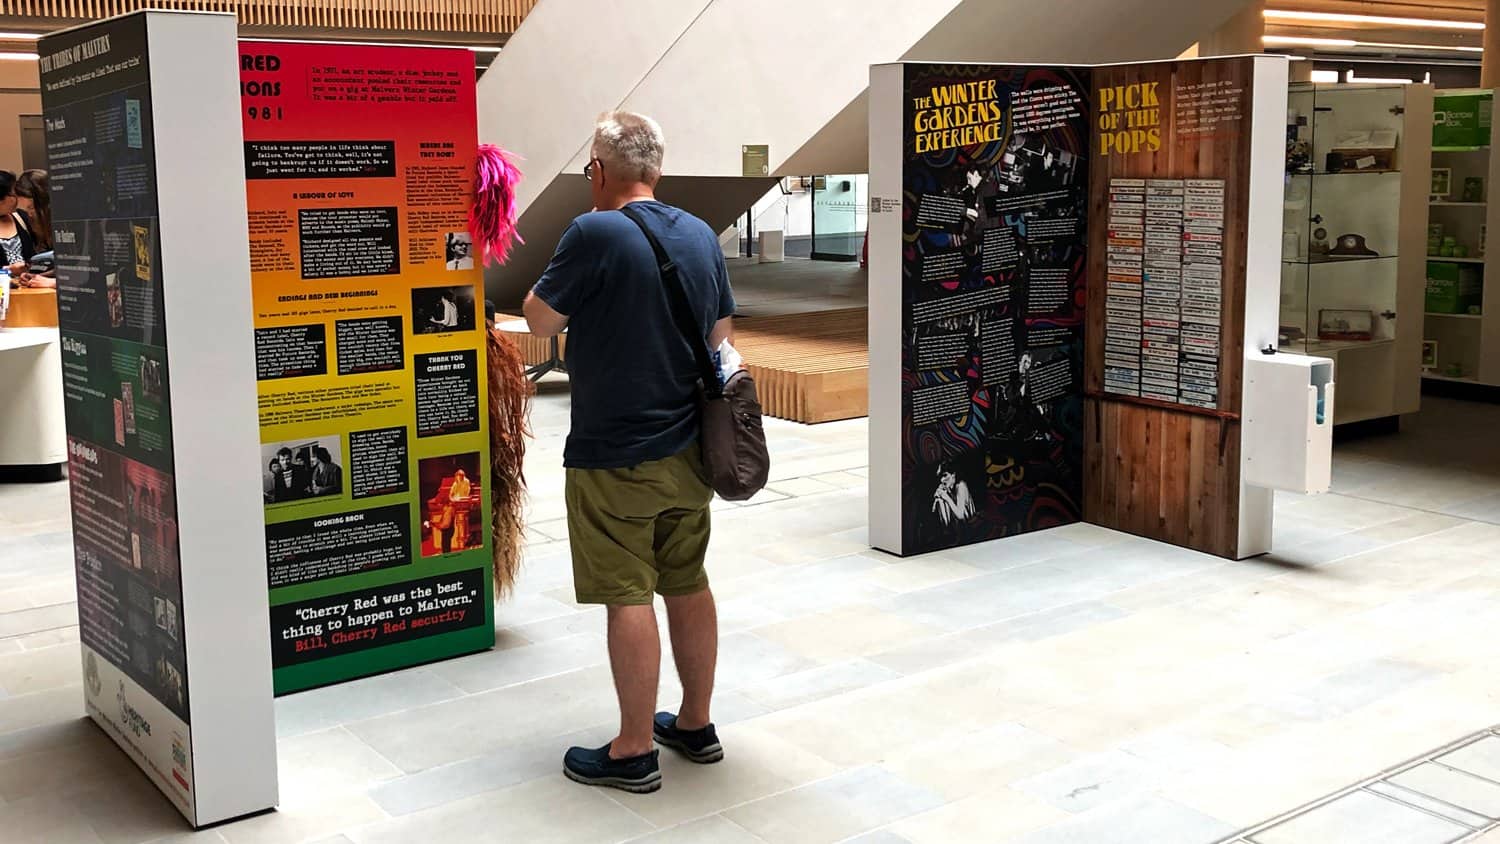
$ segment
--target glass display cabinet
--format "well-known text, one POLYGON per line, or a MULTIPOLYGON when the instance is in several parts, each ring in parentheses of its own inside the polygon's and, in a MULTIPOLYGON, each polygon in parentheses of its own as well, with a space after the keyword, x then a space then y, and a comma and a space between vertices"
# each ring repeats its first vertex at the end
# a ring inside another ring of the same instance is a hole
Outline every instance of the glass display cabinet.
POLYGON ((1493 92, 1485 89, 1438 90, 1435 101, 1426 265, 1425 328, 1422 349, 1423 378, 1430 382, 1500 386, 1500 321, 1490 318, 1490 304, 1500 292, 1488 296, 1500 276, 1491 272, 1486 252, 1487 231, 1496 212, 1488 197, 1500 163, 1491 154, 1493 139, 1493 92))
POLYGON ((1415 412, 1419 406, 1426 222, 1431 153, 1432 88, 1426 85, 1334 85, 1297 83, 1289 91, 1283 231, 1280 346, 1287 351, 1333 358, 1339 385, 1335 424, 1362 422, 1415 412))

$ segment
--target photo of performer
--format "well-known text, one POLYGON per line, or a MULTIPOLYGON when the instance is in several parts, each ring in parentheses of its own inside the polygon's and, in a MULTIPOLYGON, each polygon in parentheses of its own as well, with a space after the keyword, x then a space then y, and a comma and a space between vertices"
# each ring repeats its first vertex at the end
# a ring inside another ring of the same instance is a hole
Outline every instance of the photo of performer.
POLYGON ((412 301, 412 322, 416 332, 426 334, 474 330, 476 326, 476 303, 473 289, 468 287, 432 287, 428 288, 414 288, 411 293, 412 301))
POLYGON ((432 330, 443 331, 456 330, 458 323, 457 307, 452 294, 448 291, 442 291, 439 304, 441 312, 429 317, 429 326, 432 330))
POLYGON ((933 514, 945 529, 972 518, 975 513, 975 505, 966 481, 959 480, 956 472, 950 464, 944 463, 937 468, 938 483, 933 495, 931 507, 933 514))
POLYGON ((964 206, 964 216, 958 241, 969 258, 976 258, 982 254, 984 230, 995 226, 998 222, 989 209, 991 198, 998 194, 993 169, 976 163, 964 168, 963 180, 956 190, 956 194, 964 206))
POLYGON ((472 236, 467 232, 451 232, 446 235, 445 245, 446 269, 452 271, 474 269, 474 264, 472 253, 472 236))
POLYGON ((423 522, 422 556, 427 557, 483 546, 483 513, 479 474, 479 455, 474 453, 420 460, 418 469, 422 496, 426 503, 426 517, 423 522))

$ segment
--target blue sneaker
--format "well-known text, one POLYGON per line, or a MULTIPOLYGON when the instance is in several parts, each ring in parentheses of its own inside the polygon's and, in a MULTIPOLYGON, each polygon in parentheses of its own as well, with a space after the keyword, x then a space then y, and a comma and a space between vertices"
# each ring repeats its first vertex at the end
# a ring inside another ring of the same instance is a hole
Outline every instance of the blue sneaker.
POLYGON ((654 720, 653 731, 655 740, 660 744, 678 751, 691 761, 700 764, 711 764, 723 759, 723 750, 712 723, 700 729, 691 731, 678 729, 676 725, 677 718, 675 714, 668 712, 658 712, 654 720))
POLYGON ((648 753, 624 759, 612 759, 609 754, 611 745, 607 744, 601 748, 591 749, 579 747, 571 747, 565 755, 564 764, 565 775, 572 780, 583 784, 610 787, 641 794, 657 791, 661 786, 661 775, 658 762, 659 751, 653 749, 648 753))

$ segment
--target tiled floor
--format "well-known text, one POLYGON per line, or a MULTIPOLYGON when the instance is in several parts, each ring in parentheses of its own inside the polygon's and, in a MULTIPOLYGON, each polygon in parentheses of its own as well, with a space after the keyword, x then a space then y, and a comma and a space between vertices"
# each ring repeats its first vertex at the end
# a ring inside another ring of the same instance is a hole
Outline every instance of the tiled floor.
POLYGON ((1412 844, 1423 842, 1441 844, 1487 833, 1500 825, 1500 732, 1488 730, 1438 749, 1353 786, 1242 833, 1230 844, 1295 844, 1306 841, 1412 844))
MULTIPOLYGON (((543 383, 528 474, 533 484, 530 543, 519 594, 500 608, 497 651, 278 700, 283 796, 281 811, 194 834, 82 716, 65 485, 0 486, 0 842, 348 842, 471 841, 834 842, 1216 842, 1500 721, 1500 446, 1500 409, 1433 400, 1406 435, 1340 447, 1336 495, 1279 498, 1275 554, 1237 564, 1082 525, 905 561, 866 549, 864 422, 809 427, 769 423, 776 467, 770 493, 746 506, 719 504, 710 569, 721 602, 722 656, 716 715, 728 752, 723 764, 699 768, 667 756, 663 791, 643 797, 586 789, 563 779, 559 759, 568 743, 607 741, 615 714, 598 610, 572 602, 559 462, 567 411, 566 385, 543 383)), ((1359 803, 1253 840, 1263 843, 1387 840, 1423 842, 1435 824, 1401 815, 1376 840, 1356 837, 1387 798, 1366 789, 1359 803)), ((1422 792, 1464 786, 1464 800, 1489 801, 1485 788, 1424 769, 1422 792)), ((665 661, 661 703, 675 705, 676 679, 665 661)), ((1470 767, 1500 764, 1476 755, 1470 767)))
POLYGON ((864 307, 868 302, 867 272, 856 263, 843 263, 790 258, 782 262, 760 263, 755 260, 740 258, 727 261, 737 301, 737 315, 754 317, 801 313, 819 310, 864 307))

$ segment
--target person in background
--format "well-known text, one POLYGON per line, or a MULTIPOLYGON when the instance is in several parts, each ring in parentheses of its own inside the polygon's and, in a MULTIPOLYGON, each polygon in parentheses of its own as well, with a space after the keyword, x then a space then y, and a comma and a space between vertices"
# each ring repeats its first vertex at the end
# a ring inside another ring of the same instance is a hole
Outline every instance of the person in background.
POLYGON ((496 305, 490 300, 486 299, 484 302, 484 317, 486 330, 491 331, 495 330, 496 305))
MULTIPOLYGON (((45 170, 34 169, 24 171, 17 177, 14 188, 17 197, 18 211, 24 214, 32 225, 36 253, 51 252, 54 247, 48 174, 45 170)), ((19 277, 20 286, 35 288, 56 288, 55 270, 50 267, 40 272, 27 271, 19 277)))
POLYGON ((27 215, 32 224, 37 252, 53 250, 52 217, 50 206, 50 189, 47 171, 38 169, 23 171, 16 179, 14 187, 18 209, 27 215))
POLYGON ((661 775, 653 739, 698 763, 718 762, 724 755, 709 713, 718 651, 716 609, 704 567, 710 536, 710 487, 702 464, 696 398, 699 377, 694 352, 674 321, 660 269, 650 242, 622 208, 639 215, 676 265, 703 342, 716 349, 728 337, 735 305, 718 236, 703 220, 654 199, 654 188, 661 176, 664 142, 659 124, 644 115, 616 111, 600 116, 586 170, 596 211, 577 217, 565 232, 548 267, 523 304, 531 333, 547 339, 568 328, 573 417, 564 455, 568 519, 577 601, 607 605, 608 648, 620 712, 619 735, 601 748, 570 748, 564 758, 565 775, 578 782, 644 793, 660 789, 661 775), (661 653, 654 594, 664 596, 674 657, 684 693, 679 712, 655 712, 661 653))
POLYGON ((22 276, 29 272, 30 260, 37 250, 30 220, 24 212, 18 210, 18 198, 15 192, 16 176, 8 171, 0 171, 0 250, 3 254, 3 264, 9 271, 13 280, 19 283, 22 276))
POLYGON ((313 449, 315 461, 311 474, 311 491, 313 496, 320 496, 332 494, 337 494, 341 492, 341 468, 333 462, 330 452, 324 447, 318 446, 313 449))

